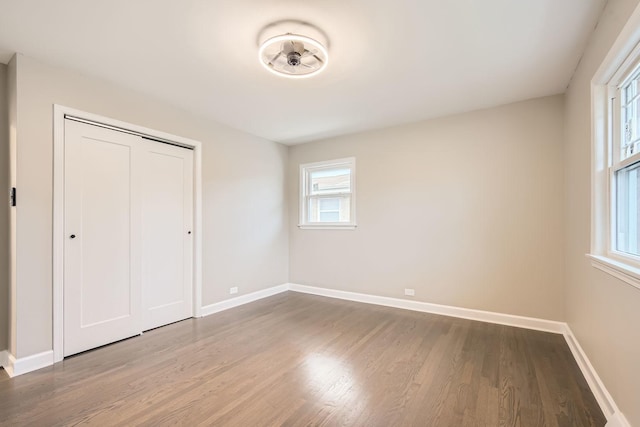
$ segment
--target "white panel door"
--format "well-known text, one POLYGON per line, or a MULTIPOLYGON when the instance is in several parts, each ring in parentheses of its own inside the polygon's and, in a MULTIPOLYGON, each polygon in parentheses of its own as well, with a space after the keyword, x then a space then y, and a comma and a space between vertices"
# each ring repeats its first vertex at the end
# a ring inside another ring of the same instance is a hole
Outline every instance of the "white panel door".
POLYGON ((141 268, 140 215, 139 199, 140 175, 134 166, 139 162, 141 138, 123 133, 72 121, 65 120, 65 209, 64 302, 64 356, 70 355, 138 334, 142 331, 141 286, 141 268))
POLYGON ((155 142, 145 141, 143 184, 142 233, 143 248, 142 279, 144 319, 144 329, 146 330, 184 319, 192 316, 192 268, 193 168, 193 152, 188 149, 155 142))

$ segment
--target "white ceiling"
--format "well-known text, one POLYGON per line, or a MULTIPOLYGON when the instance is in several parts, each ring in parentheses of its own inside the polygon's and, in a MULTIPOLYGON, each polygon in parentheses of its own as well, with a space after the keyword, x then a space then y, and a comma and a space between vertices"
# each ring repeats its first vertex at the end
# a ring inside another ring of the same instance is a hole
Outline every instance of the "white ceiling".
POLYGON ((414 121, 564 92, 606 0, 173 0, 121 0, 99 1, 75 0, 0 0, 0 62, 6 63, 14 52, 93 75, 156 97, 178 107, 274 141, 294 143, 414 121), (311 22, 328 34, 330 62, 326 70, 313 78, 293 80, 267 73, 257 60, 257 34, 266 24, 283 19, 296 19, 311 22))

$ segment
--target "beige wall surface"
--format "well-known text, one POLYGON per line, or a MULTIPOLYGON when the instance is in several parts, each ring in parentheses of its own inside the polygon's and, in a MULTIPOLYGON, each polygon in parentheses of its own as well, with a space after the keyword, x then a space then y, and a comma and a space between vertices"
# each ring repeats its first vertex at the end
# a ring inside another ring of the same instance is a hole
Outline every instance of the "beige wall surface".
MULTIPOLYGON (((9 266, 9 209, 7 199, 0 198, 0 351, 8 348, 8 322, 9 317, 8 310, 9 266)), ((7 66, 0 63, 0 194, 7 194, 9 186, 9 157, 8 98, 7 66)))
POLYGON ((562 181, 563 96, 554 96, 424 122, 294 146, 289 149, 290 282, 405 299, 404 288, 415 288, 414 300, 557 320, 564 320, 563 263, 563 222, 562 181), (299 164, 355 156, 357 173, 357 230, 307 230, 297 229, 299 164))
POLYGON ((17 122, 17 180, 19 188, 17 227, 17 358, 52 349, 52 122, 53 104, 59 104, 203 142, 203 304, 207 305, 229 297, 229 287, 238 286, 241 294, 288 282, 288 250, 285 182, 287 147, 246 134, 168 106, 164 103, 97 79, 40 63, 30 58, 18 55, 17 60, 17 122))
POLYGON ((640 322, 640 290, 592 267, 585 255, 590 249, 591 134, 590 81, 637 4, 639 0, 609 0, 566 94, 566 146, 565 150, 566 190, 565 208, 566 220, 566 308, 568 322, 605 385, 632 426, 640 426, 640 322))

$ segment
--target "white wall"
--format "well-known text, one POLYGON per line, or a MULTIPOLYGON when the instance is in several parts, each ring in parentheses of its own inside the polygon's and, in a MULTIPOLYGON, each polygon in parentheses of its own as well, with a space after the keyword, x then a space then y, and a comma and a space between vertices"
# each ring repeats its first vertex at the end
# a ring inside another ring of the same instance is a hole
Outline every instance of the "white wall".
POLYGON ((607 4, 566 94, 565 200, 566 226, 566 309, 568 322, 598 373, 621 410, 632 425, 640 427, 640 291, 592 267, 584 255, 590 251, 590 196, 591 150, 590 81, 616 38, 637 4, 639 0, 610 0, 607 4))
MULTIPOLYGON (((9 210, 8 203, 0 198, 0 351, 8 348, 8 339, 7 335, 9 318, 8 309, 9 267, 9 210)), ((0 63, 0 194, 7 194, 9 187, 9 154, 8 99, 7 66, 0 63)))
POLYGON ((563 263, 563 174, 562 168, 563 96, 555 96, 382 130, 329 139, 291 147, 289 149, 290 282, 392 297, 404 298, 404 288, 415 288, 415 300, 557 320, 564 320, 563 263), (355 230, 298 230, 298 168, 301 163, 355 156, 357 173, 357 226, 355 230))
POLYGON ((59 104, 201 141, 203 148, 203 304, 210 304, 228 298, 229 286, 238 286, 241 294, 288 282, 288 251, 285 183, 287 150, 284 146, 255 137, 168 106, 164 103, 97 79, 40 63, 30 58, 17 55, 17 174, 18 192, 16 265, 17 281, 17 323, 14 327, 17 341, 14 353, 19 358, 52 349, 52 105, 59 104))

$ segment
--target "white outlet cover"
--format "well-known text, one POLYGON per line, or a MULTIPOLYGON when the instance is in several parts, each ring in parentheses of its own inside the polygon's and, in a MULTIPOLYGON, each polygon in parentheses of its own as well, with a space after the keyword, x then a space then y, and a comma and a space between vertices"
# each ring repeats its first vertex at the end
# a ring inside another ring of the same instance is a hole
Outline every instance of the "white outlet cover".
POLYGON ((415 296, 415 291, 414 289, 406 288, 405 289, 405 295, 410 296, 415 296))
POLYGON ((237 294, 238 292, 238 287, 231 287, 229 292, 231 293, 229 294, 237 294))

